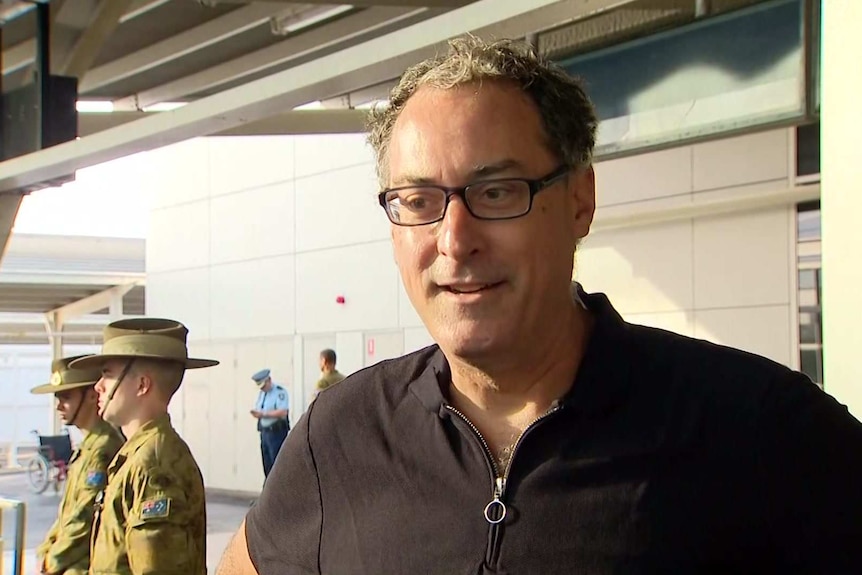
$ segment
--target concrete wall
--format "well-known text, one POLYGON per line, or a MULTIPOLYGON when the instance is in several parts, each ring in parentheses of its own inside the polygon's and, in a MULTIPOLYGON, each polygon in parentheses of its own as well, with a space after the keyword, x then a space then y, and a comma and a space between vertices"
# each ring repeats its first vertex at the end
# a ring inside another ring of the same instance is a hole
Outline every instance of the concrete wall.
MULTIPOLYGON (((249 375, 266 366, 291 394, 291 419, 296 421, 307 405, 317 373, 317 354, 322 347, 335 347, 344 373, 431 343, 401 286, 388 239, 388 222, 375 200, 376 187, 371 154, 361 135, 264 138, 214 138, 194 140, 153 152, 146 187, 153 193, 147 259, 148 278, 147 307, 149 315, 175 317, 190 326, 192 353, 222 360, 220 367, 191 373, 172 407, 175 422, 192 446, 210 488, 257 491, 263 480, 255 422, 248 414, 257 394, 249 375)), ((790 204, 737 212, 731 208, 735 200, 784 191, 789 187, 790 131, 780 130, 605 162, 597 166, 599 202, 596 230, 584 243, 577 261, 577 277, 589 291, 605 291, 626 318, 753 351, 796 366, 794 207, 790 204), (683 206, 726 206, 718 213, 687 217, 683 206), (647 225, 641 216, 675 209, 677 215, 647 225)))

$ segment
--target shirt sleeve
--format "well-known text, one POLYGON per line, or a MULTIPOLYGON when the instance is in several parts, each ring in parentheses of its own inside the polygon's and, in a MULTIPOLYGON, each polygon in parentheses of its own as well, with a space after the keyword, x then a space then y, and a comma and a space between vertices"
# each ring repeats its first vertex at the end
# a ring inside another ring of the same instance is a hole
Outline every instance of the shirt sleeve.
POLYGON ((94 517, 94 507, 96 496, 106 486, 107 470, 110 460, 107 454, 101 451, 97 451, 85 460, 79 460, 82 467, 77 483, 73 490, 66 494, 70 506, 69 511, 61 514, 56 523, 56 530, 50 546, 45 549, 44 558, 46 568, 49 573, 62 573, 72 566, 89 556, 91 531, 94 517))
POLYGON ((289 410, 289 396, 287 390, 280 388, 274 390, 274 410, 289 410))
POLYGON ((315 409, 312 404, 285 441, 260 497, 246 518, 246 533, 249 555, 259 575, 307 575, 319 573, 318 554, 322 521, 322 508, 317 471, 310 443, 309 422, 315 409))
POLYGON ((767 534, 776 556, 783 558, 793 572, 846 573, 862 573, 862 489, 858 483, 862 473, 862 424, 848 412, 847 408, 819 389, 805 375, 788 371, 786 376, 775 381, 764 403, 757 446, 763 481, 762 491, 769 519, 767 534))
POLYGON ((170 575, 187 575, 196 572, 196 551, 198 534, 194 533, 194 527, 198 522, 195 514, 203 512, 199 502, 203 500, 203 493, 185 491, 177 474, 183 471, 165 466, 143 471, 134 483, 134 499, 130 515, 127 519, 125 539, 130 571, 135 575, 151 574, 170 575))

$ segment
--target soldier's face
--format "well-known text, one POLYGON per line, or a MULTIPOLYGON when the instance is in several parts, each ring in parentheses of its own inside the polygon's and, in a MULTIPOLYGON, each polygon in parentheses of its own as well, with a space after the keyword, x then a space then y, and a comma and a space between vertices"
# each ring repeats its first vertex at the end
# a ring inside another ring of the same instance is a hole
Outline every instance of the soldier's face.
POLYGON ((120 378, 126 366, 127 360, 107 360, 103 366, 101 379, 97 382, 95 389, 98 395, 98 404, 99 412, 103 419, 114 425, 121 426, 129 421, 134 411, 136 392, 136 388, 132 381, 125 381, 127 376, 121 382, 120 378))
POLYGON ((55 394, 57 404, 56 408, 62 421, 66 424, 75 423, 71 420, 74 418, 79 421, 83 419, 89 419, 96 406, 95 396, 94 391, 80 388, 60 392, 55 394))

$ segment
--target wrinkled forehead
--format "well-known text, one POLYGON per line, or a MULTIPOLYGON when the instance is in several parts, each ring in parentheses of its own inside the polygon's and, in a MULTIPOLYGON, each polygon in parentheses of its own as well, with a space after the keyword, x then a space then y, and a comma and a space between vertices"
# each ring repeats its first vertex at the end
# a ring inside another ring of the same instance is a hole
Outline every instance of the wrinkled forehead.
POLYGON ((447 89, 423 86, 409 99, 394 125, 388 152, 389 186, 405 185, 409 180, 424 179, 438 181, 442 179, 466 177, 480 166, 499 163, 505 158, 515 164, 528 165, 542 162, 541 157, 550 154, 539 111, 528 95, 515 85, 498 82, 488 82, 481 84, 467 84, 447 89))

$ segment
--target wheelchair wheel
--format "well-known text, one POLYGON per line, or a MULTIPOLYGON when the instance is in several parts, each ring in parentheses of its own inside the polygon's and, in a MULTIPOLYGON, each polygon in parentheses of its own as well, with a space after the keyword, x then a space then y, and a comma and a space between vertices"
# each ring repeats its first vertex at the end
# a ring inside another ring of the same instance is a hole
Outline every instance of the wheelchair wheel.
POLYGON ((31 487, 35 493, 39 494, 44 492, 47 487, 50 480, 50 465, 46 459, 40 455, 31 459, 28 465, 27 472, 27 477, 31 487))

